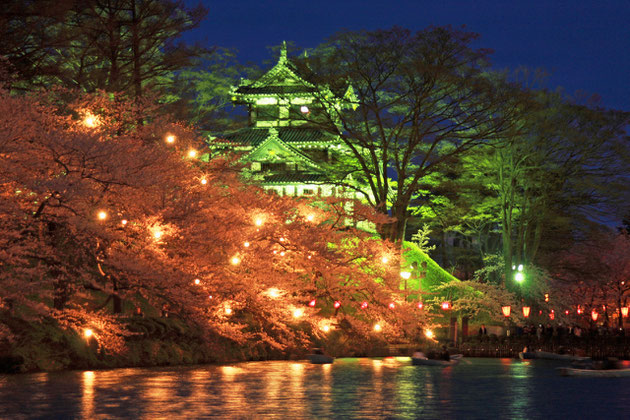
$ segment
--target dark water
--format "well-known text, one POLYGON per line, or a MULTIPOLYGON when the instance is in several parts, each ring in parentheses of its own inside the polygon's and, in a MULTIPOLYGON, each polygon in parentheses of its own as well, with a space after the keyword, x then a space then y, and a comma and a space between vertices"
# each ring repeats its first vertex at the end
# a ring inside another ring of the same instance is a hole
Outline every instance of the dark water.
POLYGON ((630 378, 576 378, 559 376, 554 368, 564 363, 544 360, 525 362, 509 359, 466 359, 456 367, 411 366, 409 358, 387 358, 383 359, 337 359, 333 365, 312 365, 305 362, 252 362, 232 365, 150 369, 122 369, 106 371, 66 372, 0 376, 0 419, 41 418, 97 418, 188 419, 213 417, 220 418, 390 418, 533 419, 546 418, 573 419, 600 418, 615 419, 630 418, 630 378))

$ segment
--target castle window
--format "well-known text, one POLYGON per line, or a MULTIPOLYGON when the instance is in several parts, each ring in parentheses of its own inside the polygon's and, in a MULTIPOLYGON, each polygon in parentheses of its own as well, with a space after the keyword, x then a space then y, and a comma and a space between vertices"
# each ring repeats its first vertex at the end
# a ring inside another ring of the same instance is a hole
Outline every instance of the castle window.
POLYGON ((265 171, 283 171, 287 169, 286 167, 286 163, 282 162, 265 162, 263 163, 262 164, 262 170, 265 171))
POLYGON ((313 189, 309 189, 305 188, 302 190, 302 194, 305 195, 314 195, 314 191, 313 189))
POLYGON ((262 106, 257 106, 257 114, 258 120, 263 121, 276 121, 279 117, 279 107, 274 105, 266 105, 262 106))

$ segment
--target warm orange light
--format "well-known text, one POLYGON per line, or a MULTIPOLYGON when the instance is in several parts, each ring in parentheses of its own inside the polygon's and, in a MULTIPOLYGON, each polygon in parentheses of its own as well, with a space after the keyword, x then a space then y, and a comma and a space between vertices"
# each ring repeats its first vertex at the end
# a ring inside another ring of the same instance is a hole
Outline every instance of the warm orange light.
POLYGON ((206 185, 207 184, 207 180, 206 178, 202 178, 200 182, 201 182, 202 185, 206 185))
POLYGON ((235 256, 233 257, 232 257, 230 261, 232 265, 236 265, 240 264, 241 261, 239 257, 235 256))
POLYGON ((312 222, 314 219, 314 215, 310 214, 307 216, 307 220, 310 222, 312 222))
POLYGON ((375 324, 373 328, 375 330, 373 331, 379 332, 383 329, 382 328, 380 324, 375 324))
POLYGON ((529 317, 531 308, 527 306, 526 306, 522 308, 522 311, 525 318, 529 317))
POLYGON ((226 307, 225 309, 225 313, 226 315, 230 315, 232 313, 232 309, 230 307, 226 307))
POLYGON ((502 306, 502 312, 505 317, 509 317, 511 312, 511 306, 507 305, 508 306, 502 306))
POLYGON ((545 298, 545 302, 549 302, 549 294, 547 293, 545 293, 544 298, 545 298))
POLYGON ((156 240, 159 240, 162 236, 163 235, 162 231, 158 230, 157 230, 155 231, 154 231, 153 235, 156 240))
POLYGON ((89 112, 86 112, 83 121, 82 120, 83 125, 89 128, 94 128, 98 126, 100 121, 98 117, 89 112))
POLYGON ((330 330, 330 326, 328 325, 324 325, 322 328, 323 331, 325 332, 329 332, 330 330))
POLYGON ((200 278, 199 280, 198 278, 194 280, 194 284, 197 285, 201 284, 200 283, 200 278))
POLYGON ((98 219, 101 220, 105 220, 107 217, 107 213, 104 211, 99 211, 97 215, 98 219))
POLYGON ((85 329, 84 332, 84 336, 85 338, 89 338, 93 336, 93 330, 91 329, 85 329))
POLYGON ((582 314, 583 311, 581 307, 578 304, 577 309, 577 313, 578 315, 582 314))
POLYGON ((441 304, 441 308, 444 310, 449 310, 451 306, 450 303, 451 302, 444 302, 441 304))
POLYGON ((550 320, 554 320, 555 318, 555 312, 552 310, 549 314, 549 316, 550 320))
POLYGON ((382 257, 381 259, 382 263, 387 264, 389 261, 390 260, 386 257, 382 257))
POLYGON ((121 222, 121 223, 124 227, 128 222, 126 219, 122 219, 121 222))
POLYGON ((281 294, 279 289, 275 288, 272 287, 267 290, 267 295, 268 293, 269 297, 274 298, 274 299, 280 297, 281 294))
POLYGON ((627 307, 621 307, 621 312, 623 317, 627 317, 628 315, 629 308, 627 307))
POLYGON ((595 310, 593 310, 591 314, 592 319, 593 321, 597 321, 599 315, 597 311, 595 310))
POLYGON ((305 312, 301 309, 295 309, 293 312, 293 317, 297 319, 298 318, 302 317, 302 316, 304 313, 305 312))
POLYGON ((174 143, 176 139, 177 138, 173 135, 168 135, 165 137, 165 141, 170 144, 174 143))
POLYGON ((264 222, 262 218, 256 218, 255 221, 255 225, 258 226, 262 226, 264 222))
POLYGON ((426 330, 425 331, 425 336, 430 339, 433 338, 434 334, 432 330, 428 329, 426 330))
POLYGON ((197 151, 194 149, 190 149, 188 152, 188 157, 191 158, 195 158, 197 155, 197 151))

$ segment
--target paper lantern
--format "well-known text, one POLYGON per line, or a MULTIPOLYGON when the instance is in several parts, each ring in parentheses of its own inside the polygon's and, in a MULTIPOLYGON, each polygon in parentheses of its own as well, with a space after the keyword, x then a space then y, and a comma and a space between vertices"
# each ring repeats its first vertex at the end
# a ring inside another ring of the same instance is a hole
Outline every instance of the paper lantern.
POLYGON ((507 305, 508 306, 502 306, 502 312, 505 317, 509 317, 511 312, 511 306, 507 305))
POLYGON ((444 302, 441 304, 441 308, 444 310, 449 310, 451 307, 450 302, 444 302))
POLYGON ((315 307, 316 303, 316 299, 312 299, 309 303, 308 305, 311 307, 315 307))
POLYGON ((522 311, 525 318, 529 317, 530 312, 531 308, 527 306, 526 306, 522 308, 522 311))
POLYGON ((593 321, 597 321, 599 315, 597 311, 593 310, 591 314, 591 316, 593 321))
POLYGON ((629 308, 627 307, 623 307, 622 306, 621 311, 623 317, 627 317, 628 316, 628 312, 629 308))
POLYGON ((335 309, 339 308, 341 305, 340 301, 335 301, 333 305, 335 309))

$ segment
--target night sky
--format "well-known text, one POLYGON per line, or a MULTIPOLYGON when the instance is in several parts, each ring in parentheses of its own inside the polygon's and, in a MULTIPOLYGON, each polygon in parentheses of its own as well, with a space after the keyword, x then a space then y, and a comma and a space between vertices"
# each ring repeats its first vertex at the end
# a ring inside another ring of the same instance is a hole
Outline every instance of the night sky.
MULTIPOLYGON (((549 72, 548 87, 562 86, 569 95, 579 91, 600 94, 602 106, 630 111, 630 0, 393 0, 389 1, 355 0, 202 0, 209 12, 201 28, 186 36, 185 40, 195 40, 204 44, 235 48, 239 51, 239 61, 260 63, 271 58, 267 46, 278 45, 282 40, 293 41, 298 47, 309 48, 315 46, 340 29, 369 30, 388 28, 396 25, 418 31, 430 25, 466 25, 467 30, 479 33, 482 37, 474 46, 493 49, 492 64, 497 69, 525 66, 532 68, 542 67, 549 72)), ((186 0, 186 4, 195 5, 198 1, 186 0)))

